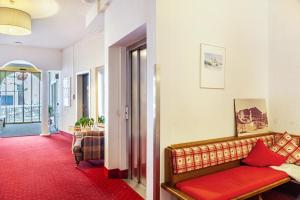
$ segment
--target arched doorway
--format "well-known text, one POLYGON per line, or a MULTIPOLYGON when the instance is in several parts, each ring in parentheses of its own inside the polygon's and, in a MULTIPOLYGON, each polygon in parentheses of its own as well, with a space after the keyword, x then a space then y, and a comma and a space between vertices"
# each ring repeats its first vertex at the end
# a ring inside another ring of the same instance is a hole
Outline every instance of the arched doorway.
POLYGON ((15 136, 15 132, 21 133, 25 127, 27 133, 23 134, 40 134, 41 110, 41 71, 37 67, 27 61, 19 60, 9 62, 0 68, 0 119, 5 120, 5 124, 13 130, 4 127, 3 132, 6 132, 6 136, 15 136), (35 123, 37 124, 31 126, 21 127, 22 124, 32 124, 35 123), (18 127, 20 127, 16 131, 13 129, 18 127))

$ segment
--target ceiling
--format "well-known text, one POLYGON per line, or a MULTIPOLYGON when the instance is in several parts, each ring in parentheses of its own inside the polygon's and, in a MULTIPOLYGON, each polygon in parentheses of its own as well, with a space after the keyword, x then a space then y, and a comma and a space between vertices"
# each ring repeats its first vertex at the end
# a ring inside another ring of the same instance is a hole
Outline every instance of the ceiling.
POLYGON ((22 10, 28 12, 32 17, 32 34, 27 36, 11 36, 0 34, 0 44, 21 45, 38 47, 62 49, 69 46, 82 38, 86 34, 90 32, 102 31, 104 26, 104 19, 103 15, 96 18, 96 19, 90 26, 86 28, 85 21, 87 13, 92 7, 94 3, 85 3, 83 0, 0 0, 0 7, 10 7, 22 10), (13 3, 9 2, 13 1, 13 3))

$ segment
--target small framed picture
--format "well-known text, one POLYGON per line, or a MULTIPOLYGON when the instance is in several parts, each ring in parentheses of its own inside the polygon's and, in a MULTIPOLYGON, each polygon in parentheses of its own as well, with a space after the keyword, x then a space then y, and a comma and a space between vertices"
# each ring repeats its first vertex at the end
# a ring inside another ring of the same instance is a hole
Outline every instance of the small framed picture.
POLYGON ((236 132, 238 137, 257 134, 261 133, 265 133, 269 132, 268 120, 267 113, 266 103, 265 99, 235 99, 234 103, 235 111, 235 116, 236 132))
POLYGON ((220 89, 224 89, 225 87, 225 63, 226 51, 224 47, 212 46, 214 45, 201 44, 201 56, 200 77, 200 88, 220 89))

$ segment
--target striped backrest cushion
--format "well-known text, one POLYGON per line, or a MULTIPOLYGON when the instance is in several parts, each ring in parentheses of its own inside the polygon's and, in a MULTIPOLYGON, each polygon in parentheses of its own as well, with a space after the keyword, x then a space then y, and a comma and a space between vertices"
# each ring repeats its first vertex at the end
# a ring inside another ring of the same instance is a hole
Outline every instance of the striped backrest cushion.
POLYGON ((200 169, 225 163, 245 158, 252 149, 256 142, 259 138, 263 140, 265 144, 269 147, 273 145, 275 140, 274 135, 269 135, 265 136, 243 139, 238 139, 230 141, 214 143, 204 145, 196 146, 185 148, 177 148, 172 150, 173 173, 178 174, 191 171, 200 169))

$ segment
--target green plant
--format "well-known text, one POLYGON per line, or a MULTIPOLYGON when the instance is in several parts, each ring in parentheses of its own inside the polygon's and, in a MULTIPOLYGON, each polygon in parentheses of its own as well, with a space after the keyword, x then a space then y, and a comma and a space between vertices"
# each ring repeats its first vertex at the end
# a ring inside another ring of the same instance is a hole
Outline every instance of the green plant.
POLYGON ((105 117, 103 116, 98 116, 98 120, 97 118, 98 123, 103 124, 105 123, 105 117))
POLYGON ((85 128, 87 125, 88 127, 89 119, 86 117, 81 117, 79 121, 82 127, 85 128))
POLYGON ((89 127, 93 127, 95 122, 96 121, 92 118, 88 119, 89 121, 88 120, 88 125, 89 127))
POLYGON ((78 121, 80 120, 76 121, 75 125, 76 127, 80 127, 81 125, 80 121, 78 121))
POLYGON ((93 127, 95 122, 96 121, 92 118, 82 117, 77 121, 76 120, 75 126, 80 127, 80 126, 84 128, 88 126, 91 127, 93 127))

